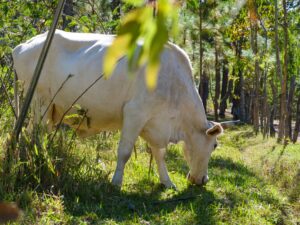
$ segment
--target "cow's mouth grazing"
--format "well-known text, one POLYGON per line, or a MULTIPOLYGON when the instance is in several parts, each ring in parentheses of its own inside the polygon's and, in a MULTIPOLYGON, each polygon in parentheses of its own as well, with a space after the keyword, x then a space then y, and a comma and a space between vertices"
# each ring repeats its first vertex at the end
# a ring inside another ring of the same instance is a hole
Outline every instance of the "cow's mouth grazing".
POLYGON ((203 176, 201 180, 199 179, 197 179, 190 175, 190 171, 187 176, 187 178, 191 183, 201 186, 205 185, 209 180, 209 177, 207 175, 203 176))

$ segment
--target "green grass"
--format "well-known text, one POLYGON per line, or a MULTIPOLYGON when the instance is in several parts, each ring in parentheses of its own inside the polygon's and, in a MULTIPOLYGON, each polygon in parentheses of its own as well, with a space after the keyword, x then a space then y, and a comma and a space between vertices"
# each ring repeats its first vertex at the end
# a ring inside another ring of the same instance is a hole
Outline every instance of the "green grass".
POLYGON ((100 136, 82 140, 76 138, 75 145, 67 152, 60 154, 61 160, 56 169, 59 177, 52 187, 45 190, 26 188, 3 194, 3 199, 9 201, 17 201, 23 209, 24 216, 17 224, 295 224, 300 223, 299 206, 299 195, 300 145, 289 145, 285 148, 276 144, 274 139, 263 140, 261 136, 255 136, 248 126, 228 131, 220 138, 220 146, 214 152, 210 161, 209 170, 210 182, 203 188, 190 185, 186 179, 188 168, 182 156, 182 149, 180 145, 173 145, 169 146, 166 160, 171 178, 179 190, 167 190, 160 186, 155 164, 149 173, 149 162, 150 158, 143 141, 139 140, 137 144, 137 157, 133 154, 126 167, 123 188, 119 190, 110 185, 110 181, 116 164, 116 151, 119 133, 112 134, 107 138, 100 136))

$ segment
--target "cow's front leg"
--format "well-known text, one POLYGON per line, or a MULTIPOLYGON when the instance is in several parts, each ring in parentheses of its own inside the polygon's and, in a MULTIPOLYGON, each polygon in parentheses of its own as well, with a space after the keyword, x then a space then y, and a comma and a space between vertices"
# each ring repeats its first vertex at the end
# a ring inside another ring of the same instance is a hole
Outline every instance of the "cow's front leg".
POLYGON ((166 152, 164 148, 162 149, 156 148, 152 148, 152 154, 153 154, 156 161, 159 175, 160 181, 166 188, 172 188, 176 189, 176 188, 175 184, 173 184, 169 177, 167 169, 164 158, 165 156, 165 152, 166 152))
POLYGON ((123 126, 121 134, 121 138, 119 143, 117 155, 117 164, 116 169, 114 175, 112 179, 112 184, 117 186, 121 186, 122 184, 123 177, 125 165, 130 157, 136 140, 146 121, 141 112, 134 103, 128 103, 124 108, 124 115, 123 126))

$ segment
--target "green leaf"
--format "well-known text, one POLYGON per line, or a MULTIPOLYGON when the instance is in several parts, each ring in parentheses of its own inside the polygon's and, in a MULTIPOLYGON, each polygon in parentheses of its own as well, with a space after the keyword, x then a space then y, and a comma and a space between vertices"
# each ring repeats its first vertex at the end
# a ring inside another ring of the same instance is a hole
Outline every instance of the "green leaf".
POLYGON ((38 156, 39 155, 38 150, 36 144, 34 144, 34 151, 36 156, 38 156))
POLYGON ((131 38, 130 34, 126 34, 126 35, 117 36, 113 43, 107 51, 107 52, 104 59, 103 70, 105 78, 109 78, 114 70, 118 60, 124 55, 125 55, 127 47, 129 43, 131 38))
MULTIPOLYGON (((157 78, 157 74, 159 70, 160 62, 160 55, 165 43, 167 42, 169 34, 168 29, 168 23, 171 27, 171 33, 175 34, 177 30, 173 27, 176 26, 177 12, 168 0, 160 0, 158 3, 158 8, 157 17, 153 19, 153 8, 148 5, 134 10, 126 15, 122 22, 117 36, 108 50, 105 57, 103 68, 106 79, 111 75, 119 59, 125 55, 127 56, 129 72, 131 72, 139 66, 146 64, 146 84, 149 89, 155 89, 157 78), (143 40, 143 44, 140 46, 136 43, 140 40, 143 40), (138 46, 140 50, 136 50, 138 46)), ((135 1, 133 3, 138 5, 144 3, 144 1, 139 2, 135 1)), ((132 3, 132 1, 127 1, 127 3, 132 3)))
POLYGON ((147 64, 146 73, 146 81, 147 87, 151 90, 155 89, 157 81, 158 75, 160 64, 159 60, 155 60, 157 59, 150 61, 148 65, 147 64))
POLYGON ((137 7, 141 6, 146 2, 143 0, 123 0, 123 2, 134 6, 137 7))

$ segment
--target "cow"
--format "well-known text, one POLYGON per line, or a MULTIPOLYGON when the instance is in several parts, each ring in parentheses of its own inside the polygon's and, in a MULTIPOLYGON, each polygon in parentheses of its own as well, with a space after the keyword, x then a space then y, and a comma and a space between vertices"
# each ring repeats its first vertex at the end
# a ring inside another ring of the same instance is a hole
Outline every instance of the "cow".
MULTIPOLYGON (((193 78, 191 63, 186 53, 175 44, 167 43, 160 55, 160 69, 158 74, 157 87, 153 90, 149 90, 145 82, 145 65, 129 72, 127 56, 123 57, 119 60, 113 73, 110 78, 97 81, 88 91, 87 88, 102 74, 103 62, 107 49, 111 46, 114 39, 114 35, 109 35, 85 33, 74 33, 56 30, 34 96, 34 101, 40 104, 41 112, 46 111, 44 121, 53 126, 57 125, 78 97, 77 104, 85 111, 86 121, 79 125, 66 118, 64 122, 77 130, 79 136, 89 136, 104 131, 122 130, 117 152, 117 164, 111 183, 121 187, 122 183, 125 165, 131 155, 136 139, 140 136, 148 143, 157 164, 160 182, 168 188, 175 187, 169 177, 164 158, 167 144, 183 141, 184 145, 184 155, 190 170, 187 177, 190 182, 199 185, 205 184, 208 180, 208 163, 212 152, 217 144, 217 136, 223 132, 222 124, 207 121, 202 101, 198 94, 193 78), (85 94, 78 98, 84 91, 85 94)), ((20 80, 24 81, 25 92, 27 90, 48 32, 36 36, 14 48, 13 53, 14 67, 20 80)), ((68 113, 75 113, 76 109, 72 108, 68 113)))

